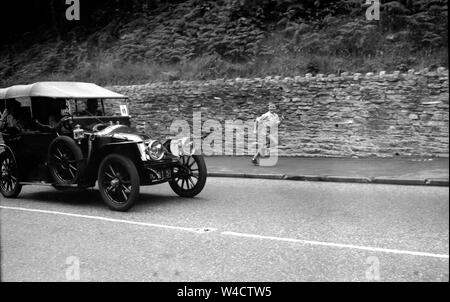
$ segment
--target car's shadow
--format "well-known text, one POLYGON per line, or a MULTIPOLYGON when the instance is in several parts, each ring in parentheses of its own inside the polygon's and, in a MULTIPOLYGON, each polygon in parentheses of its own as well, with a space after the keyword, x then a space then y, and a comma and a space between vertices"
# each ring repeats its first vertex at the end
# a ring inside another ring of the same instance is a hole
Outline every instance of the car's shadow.
MULTIPOLYGON (((61 191, 49 188, 48 190, 36 192, 25 192, 20 195, 18 199, 25 199, 54 204, 86 206, 98 208, 106 208, 107 206, 103 202, 99 191, 95 189, 82 190, 72 189, 61 191)), ((168 195, 145 193, 140 193, 139 199, 134 206, 140 210, 149 208, 165 206, 170 206, 174 204, 204 201, 204 199, 200 197, 190 198, 184 198, 174 194, 172 195, 168 195)))

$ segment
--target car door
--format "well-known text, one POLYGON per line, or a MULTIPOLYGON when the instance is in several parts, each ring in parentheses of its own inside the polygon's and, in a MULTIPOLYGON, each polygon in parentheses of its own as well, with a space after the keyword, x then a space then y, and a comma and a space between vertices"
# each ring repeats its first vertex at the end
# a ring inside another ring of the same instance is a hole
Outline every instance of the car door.
POLYGON ((48 149, 51 142, 57 137, 57 133, 48 133, 36 131, 25 131, 19 135, 18 142, 19 156, 21 160, 18 165, 23 168, 21 170, 22 181, 48 181, 49 176, 46 164, 48 149))

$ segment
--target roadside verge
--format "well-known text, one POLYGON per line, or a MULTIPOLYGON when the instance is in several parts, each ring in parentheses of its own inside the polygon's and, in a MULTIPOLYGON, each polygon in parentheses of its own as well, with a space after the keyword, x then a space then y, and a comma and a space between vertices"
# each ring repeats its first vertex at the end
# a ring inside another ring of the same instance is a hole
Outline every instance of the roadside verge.
POLYGON ((440 178, 418 179, 397 178, 391 177, 365 177, 321 175, 299 175, 277 174, 268 174, 246 173, 235 173, 213 172, 209 172, 208 177, 244 178, 268 179, 277 180, 306 181, 340 182, 349 183, 365 183, 382 184, 405 185, 412 185, 419 186, 417 185, 430 186, 449 186, 449 179, 440 178))

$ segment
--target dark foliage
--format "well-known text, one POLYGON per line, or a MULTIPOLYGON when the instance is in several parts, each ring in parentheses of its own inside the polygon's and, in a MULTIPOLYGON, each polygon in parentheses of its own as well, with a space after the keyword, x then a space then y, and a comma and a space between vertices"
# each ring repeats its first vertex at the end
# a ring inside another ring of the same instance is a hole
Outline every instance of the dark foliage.
MULTIPOLYGON (((107 64, 114 70, 135 64, 170 66, 172 70, 200 60, 199 66, 204 69, 196 73, 196 78, 259 74, 262 70, 254 67, 262 62, 266 65, 282 63, 291 65, 286 68, 291 72, 304 72, 311 70, 318 72, 335 72, 361 65, 367 69, 406 68, 421 65, 423 54, 432 57, 433 53, 446 52, 448 45, 448 17, 446 0, 411 0, 381 1, 381 21, 366 21, 365 16, 366 6, 362 0, 222 0, 215 1, 187 0, 181 1, 139 0, 81 0, 81 21, 69 21, 65 20, 66 0, 32 0, 25 3, 18 1, 1 1, 0 9, 5 17, 1 19, 2 44, 0 50, 0 75, 3 79, 21 79, 28 76, 39 77, 50 73, 64 74, 82 70, 82 74, 89 76, 94 70, 107 64), (326 66, 329 58, 336 58, 331 68, 326 66), (297 58, 303 62, 297 62, 292 66, 292 58, 297 58), (394 58, 388 62, 384 58, 394 58)), ((438 58, 435 64, 449 64, 438 58)))

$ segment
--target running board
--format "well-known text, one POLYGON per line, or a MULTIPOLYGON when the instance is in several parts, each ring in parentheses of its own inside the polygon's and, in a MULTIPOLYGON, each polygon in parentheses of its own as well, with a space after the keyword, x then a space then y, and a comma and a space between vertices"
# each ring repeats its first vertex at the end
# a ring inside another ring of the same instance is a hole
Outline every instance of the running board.
POLYGON ((36 182, 19 182, 19 184, 24 185, 31 185, 48 186, 54 187, 69 188, 78 188, 78 186, 77 184, 69 185, 62 185, 54 183, 36 182))

